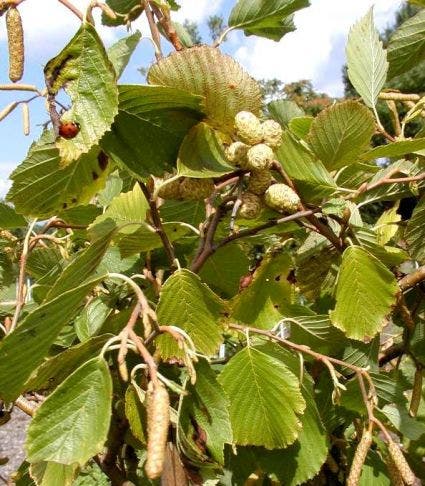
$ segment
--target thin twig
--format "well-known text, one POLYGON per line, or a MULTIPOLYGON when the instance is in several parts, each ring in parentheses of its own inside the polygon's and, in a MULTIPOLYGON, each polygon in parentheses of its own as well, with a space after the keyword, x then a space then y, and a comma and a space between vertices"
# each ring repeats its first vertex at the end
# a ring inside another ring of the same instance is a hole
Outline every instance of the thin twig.
POLYGON ((425 265, 418 268, 418 269, 411 273, 405 276, 397 282, 401 290, 404 291, 415 286, 425 280, 425 265))
POLYGON ((153 197, 146 184, 139 180, 139 185, 150 207, 150 212, 152 223, 156 233, 157 233, 161 240, 169 263, 170 269, 176 269, 176 260, 174 248, 165 231, 163 226, 156 201, 153 197))
POLYGON ((67 0, 57 0, 72 12, 82 21, 84 20, 84 17, 81 11, 67 0))
POLYGON ((148 0, 145 0, 144 5, 145 3, 145 14, 148 21, 149 27, 151 32, 152 40, 155 46, 155 55, 157 60, 162 59, 163 55, 162 55, 160 35, 158 28, 153 17, 152 11, 148 0))
POLYGON ((166 36, 177 52, 183 49, 183 46, 171 21, 170 15, 167 9, 162 10, 157 6, 151 3, 151 7, 163 29, 166 36))

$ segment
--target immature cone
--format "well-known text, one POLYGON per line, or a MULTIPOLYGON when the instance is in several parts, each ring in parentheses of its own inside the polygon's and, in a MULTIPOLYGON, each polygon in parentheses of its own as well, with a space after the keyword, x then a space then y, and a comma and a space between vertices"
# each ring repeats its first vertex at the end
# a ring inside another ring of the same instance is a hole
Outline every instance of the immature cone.
POLYGON ((400 473, 397 467, 391 457, 392 456, 387 456, 385 461, 386 465, 391 481, 392 486, 404 486, 404 482, 400 473))
POLYGON ((280 183, 274 184, 268 188, 265 194, 265 202, 267 206, 277 211, 282 212, 288 213, 292 214, 298 211, 300 200, 299 196, 295 192, 294 190, 285 184, 280 183))
POLYGON ((269 170, 262 170, 260 171, 256 170, 252 170, 250 176, 248 186, 248 191, 257 195, 263 195, 271 184, 272 180, 272 176, 269 170))
POLYGON ((189 200, 201 200, 205 199, 210 196, 214 189, 214 182, 210 179, 199 179, 185 178, 180 185, 180 194, 182 199, 189 200))
POLYGON ((242 203, 239 209, 239 217, 246 219, 254 219, 258 217, 261 212, 263 206, 261 198, 254 194, 250 192, 245 192, 241 197, 242 203))
POLYGON ((242 142, 238 141, 228 146, 225 150, 226 157, 231 164, 236 166, 243 167, 247 166, 247 154, 249 146, 242 142))
POLYGON ((277 149, 281 144, 282 140, 282 136, 283 130, 279 123, 273 120, 267 120, 262 123, 263 139, 264 143, 271 147, 273 149, 277 149))
POLYGON ((167 391, 162 383, 157 381, 154 387, 153 382, 149 382, 146 397, 147 423, 148 432, 147 451, 147 457, 145 465, 145 470, 146 474, 149 479, 156 479, 162 474, 163 467, 170 420, 169 407, 169 396, 167 391))
POLYGON ((399 447, 395 442, 392 441, 388 443, 388 451, 404 482, 408 486, 414 486, 416 482, 416 477, 411 469, 399 447))
POLYGON ((24 67, 24 40, 21 16, 18 10, 14 7, 10 7, 6 14, 6 23, 8 39, 9 59, 9 77, 12 82, 16 82, 22 79, 24 67))
POLYGON ((262 144, 257 144, 249 149, 247 155, 247 168, 253 170, 262 170, 270 168, 275 157, 272 149, 268 145, 262 144))
POLYGON ((348 478, 345 486, 358 486, 363 466, 368 452, 372 443, 372 434, 368 430, 364 430, 363 434, 359 443, 356 449, 355 453, 348 478))
POLYGON ((240 111, 235 117, 235 127, 238 138, 243 142, 249 145, 253 145, 257 144, 261 142, 263 137, 263 132, 260 120, 256 117, 253 113, 245 111, 240 111))
POLYGON ((180 187, 181 183, 181 179, 177 180, 173 180, 169 182, 165 181, 161 182, 161 186, 158 192, 158 196, 166 200, 171 199, 181 199, 181 192, 180 187))

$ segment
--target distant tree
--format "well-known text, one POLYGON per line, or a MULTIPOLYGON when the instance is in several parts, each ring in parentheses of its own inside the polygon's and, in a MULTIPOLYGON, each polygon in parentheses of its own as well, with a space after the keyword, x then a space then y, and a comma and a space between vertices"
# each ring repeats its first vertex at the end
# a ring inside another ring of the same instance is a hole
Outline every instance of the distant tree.
POLYGON ((209 29, 209 33, 212 40, 214 41, 218 38, 225 28, 226 26, 224 20, 222 16, 214 15, 209 17, 207 21, 207 25, 209 29))
POLYGON ((189 34, 192 40, 195 45, 204 43, 201 35, 199 31, 199 27, 197 23, 196 22, 192 22, 187 19, 183 22, 183 26, 189 34))

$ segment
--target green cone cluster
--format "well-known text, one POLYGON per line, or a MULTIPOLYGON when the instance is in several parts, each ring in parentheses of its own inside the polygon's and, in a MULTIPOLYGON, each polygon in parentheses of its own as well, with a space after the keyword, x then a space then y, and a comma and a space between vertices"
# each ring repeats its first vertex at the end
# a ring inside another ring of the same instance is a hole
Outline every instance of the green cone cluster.
POLYGON ((186 200, 203 200, 210 196, 214 189, 214 184, 212 179, 181 178, 176 180, 172 180, 169 182, 163 181, 157 195, 164 199, 172 199, 177 200, 181 199, 186 200))
POLYGON ((299 209, 300 199, 294 190, 285 184, 281 183, 277 183, 270 186, 265 193, 264 199, 267 206, 277 211, 291 214, 297 212, 299 209))

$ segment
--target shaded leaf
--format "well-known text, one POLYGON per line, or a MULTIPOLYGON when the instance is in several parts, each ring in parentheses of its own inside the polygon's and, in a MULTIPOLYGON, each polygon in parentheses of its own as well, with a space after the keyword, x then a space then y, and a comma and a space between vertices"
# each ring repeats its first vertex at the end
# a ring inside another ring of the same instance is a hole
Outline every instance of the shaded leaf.
POLYGON ((74 326, 78 339, 82 342, 87 340, 91 337, 97 335, 107 317, 112 310, 99 298, 97 298, 88 304, 74 321, 74 326))
POLYGON ((201 122, 190 130, 184 139, 179 151, 177 166, 178 174, 182 176, 201 178, 217 177, 235 171, 234 167, 228 164, 222 144, 219 141, 214 130, 209 127, 206 123, 201 122))
POLYGON ((383 87, 386 79, 388 68, 387 55, 374 25, 373 12, 371 8, 366 15, 361 19, 351 28, 346 49, 348 72, 348 76, 353 86, 363 99, 366 105, 371 108, 375 107, 379 93, 383 87))
POLYGON ((121 85, 119 89, 119 112, 115 119, 110 131, 102 139, 101 144, 105 151, 126 168, 136 177, 146 177, 151 174, 160 176, 175 163, 180 145, 188 130, 202 118, 202 98, 177 89, 160 86, 121 85))
POLYGON ((147 425, 146 408, 142 405, 134 384, 130 384, 125 393, 125 415, 128 421, 130 429, 135 438, 143 444, 146 444, 146 431, 147 425))
POLYGON ((14 229, 28 225, 26 219, 21 215, 16 213, 15 209, 7 204, 0 201, 0 229, 14 229))
POLYGON ((289 122, 294 118, 304 117, 305 113, 294 101, 283 99, 271 101, 267 106, 269 111, 272 118, 283 126, 288 126, 289 122))
POLYGON ((394 275, 377 259, 365 250, 357 246, 351 246, 344 251, 341 268, 339 273, 336 294, 336 307, 330 314, 331 320, 334 325, 346 333, 349 338, 361 340, 372 337, 383 328, 387 322, 387 318, 395 301, 398 288, 394 275))
POLYGON ((301 429, 301 424, 298 416, 304 412, 306 404, 300 391, 298 379, 283 362, 260 351, 253 347, 246 347, 230 359, 219 376, 219 381, 222 385, 230 400, 230 413, 235 443, 241 445, 256 445, 263 446, 268 449, 283 448, 293 443, 297 438, 301 429))
POLYGON ((68 377, 38 408, 29 426, 26 443, 27 456, 30 462, 51 461, 67 464, 78 463, 81 467, 93 456, 102 451, 107 436, 111 414, 112 390, 112 383, 107 362, 103 359, 94 358, 83 365, 68 377))
POLYGON ((109 26, 125 25, 127 21, 126 17, 124 17, 128 15, 128 19, 132 21, 137 19, 144 10, 139 0, 106 0, 106 4, 111 7, 113 11, 122 15, 117 15, 116 19, 113 19, 103 13, 102 16, 102 24, 109 26))
POLYGON ((206 360, 200 360, 195 366, 197 377, 195 385, 189 383, 186 388, 188 395, 184 397, 179 419, 179 424, 185 436, 186 446, 190 447, 195 456, 204 456, 204 460, 212 460, 204 453, 208 452, 212 459, 219 464, 224 464, 224 444, 232 442, 232 432, 229 413, 229 400, 217 380, 216 375, 206 360), (200 433, 205 436, 200 445, 192 440, 193 434, 199 438, 200 433), (200 446, 205 446, 206 451, 202 453, 200 446))
POLYGON ((118 90, 116 84, 116 73, 108 57, 102 42, 93 26, 85 21, 71 40, 58 55, 47 63, 44 70, 48 90, 51 95, 56 95, 60 89, 64 88, 71 98, 72 104, 71 108, 62 115, 61 120, 79 123, 80 129, 76 137, 69 139, 60 137, 56 142, 62 159, 67 162, 77 159, 80 155, 88 152, 100 140, 102 136, 110 127, 118 111, 118 90))
POLYGON ((404 236, 408 245, 409 253, 412 257, 421 262, 425 262, 425 247, 424 243, 425 233, 425 197, 422 197, 421 199, 414 209, 412 216, 407 225, 404 236))
POLYGON ((421 61, 425 59, 425 11, 421 10, 415 15, 404 22, 395 30, 390 39, 388 46, 389 74, 389 79, 405 72, 418 65, 421 61))
POLYGON ((266 3, 261 0, 239 0, 231 12, 228 23, 232 28, 244 30, 245 35, 256 35, 278 41, 287 33, 296 29, 292 21, 292 14, 299 10, 309 6, 310 4, 308 0, 270 0, 266 3))
POLYGON ((308 140, 312 149, 328 170, 335 170, 356 161, 359 155, 368 145, 375 130, 375 121, 370 111, 358 102, 349 100, 341 103, 336 104, 324 110, 314 119, 309 132, 308 140))

